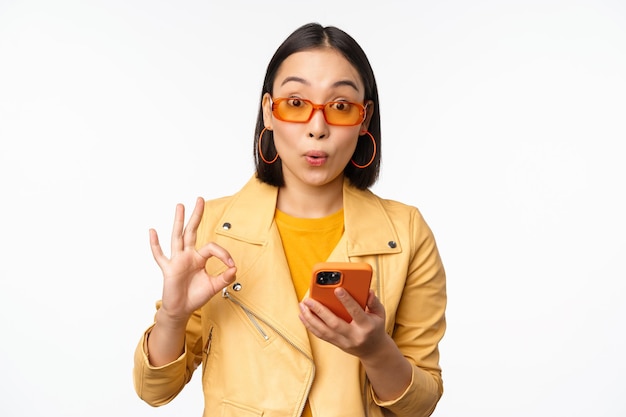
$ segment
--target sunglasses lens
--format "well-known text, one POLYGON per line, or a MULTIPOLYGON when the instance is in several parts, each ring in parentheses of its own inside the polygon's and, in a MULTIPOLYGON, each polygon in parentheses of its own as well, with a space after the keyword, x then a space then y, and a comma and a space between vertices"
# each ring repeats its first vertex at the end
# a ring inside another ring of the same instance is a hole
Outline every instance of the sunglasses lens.
POLYGON ((300 99, 285 99, 278 102, 275 107, 275 113, 281 120, 291 122, 306 122, 309 118, 313 110, 313 107, 311 103, 300 99))
POLYGON ((328 123, 336 125, 355 125, 361 123, 362 119, 361 107, 349 102, 330 102, 325 105, 324 110, 328 123))

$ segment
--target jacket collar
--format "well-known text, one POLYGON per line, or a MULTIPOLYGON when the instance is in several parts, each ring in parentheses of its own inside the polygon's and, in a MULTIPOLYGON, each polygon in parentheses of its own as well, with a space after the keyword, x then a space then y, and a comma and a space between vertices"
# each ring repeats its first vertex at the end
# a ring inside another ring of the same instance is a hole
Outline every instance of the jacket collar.
MULTIPOLYGON (((348 257, 357 256, 396 253, 401 251, 400 243, 397 234, 389 217, 383 206, 383 201, 368 190, 360 190, 350 184, 349 180, 345 178, 343 188, 344 220, 345 229, 344 238, 348 257)), ((274 221, 274 216, 278 193, 278 188, 264 183, 253 176, 233 198, 230 205, 218 223, 216 234, 226 234, 232 238, 255 244, 264 245, 270 237, 270 230, 274 221), (222 226, 228 223, 238 225, 225 233, 222 226)))
POLYGON ((269 231, 273 222, 278 192, 278 188, 264 183, 253 176, 244 186, 239 192, 234 195, 229 207, 225 210, 223 216, 217 224, 216 233, 247 242, 262 245, 266 243, 270 235, 269 231), (235 227, 225 230, 225 225, 235 225, 235 227))

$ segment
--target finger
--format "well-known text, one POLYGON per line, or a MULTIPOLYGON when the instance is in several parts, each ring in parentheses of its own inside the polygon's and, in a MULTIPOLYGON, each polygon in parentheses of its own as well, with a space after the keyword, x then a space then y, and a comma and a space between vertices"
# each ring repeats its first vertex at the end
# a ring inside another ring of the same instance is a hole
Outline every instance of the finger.
POLYGON ((158 265, 160 266, 163 261, 165 257, 163 253, 161 248, 156 230, 150 229, 149 231, 151 251, 154 258, 158 265))
POLYGON ((341 318, 340 318, 327 307, 321 303, 310 298, 305 298, 301 303, 305 308, 303 312, 305 316, 312 325, 318 329, 322 329, 328 326, 329 327, 335 328, 339 326, 348 324, 341 318))
POLYGON ((212 256, 217 258, 221 260, 226 266, 230 267, 234 267, 235 265, 234 261, 228 251, 219 245, 213 242, 209 242, 209 243, 202 247, 198 249, 198 253, 204 258, 207 259, 212 256))
POLYGON ((354 321, 358 323, 361 320, 365 319, 366 315, 363 309, 351 295, 342 287, 339 287, 334 290, 335 295, 343 305, 354 321))
POLYGON ((195 246, 196 241, 197 229, 202 217, 204 210, 204 199, 198 196, 194 210, 184 231, 183 236, 183 243, 185 247, 191 247, 195 246))
POLYGON ((375 294, 373 290, 370 290, 369 296, 366 305, 369 312, 383 318, 385 317, 385 310, 383 305, 375 294))
POLYGON ((175 217, 172 231, 171 242, 171 249, 172 253, 183 250, 183 243, 182 236, 184 224, 185 209, 183 204, 177 204, 175 213, 175 217))
POLYGON ((322 329, 325 325, 323 321, 318 314, 324 315, 323 309, 319 309, 317 314, 311 309, 316 308, 315 304, 309 301, 311 299, 305 299, 299 304, 300 308, 300 312, 299 316, 306 328, 314 334, 319 337, 321 336, 321 331, 317 329, 322 329))
POLYGON ((341 338, 347 324, 344 320, 338 317, 331 311, 322 304, 307 298, 300 303, 300 312, 299 317, 301 321, 308 330, 317 337, 328 342, 338 346, 339 341, 338 337, 341 338))

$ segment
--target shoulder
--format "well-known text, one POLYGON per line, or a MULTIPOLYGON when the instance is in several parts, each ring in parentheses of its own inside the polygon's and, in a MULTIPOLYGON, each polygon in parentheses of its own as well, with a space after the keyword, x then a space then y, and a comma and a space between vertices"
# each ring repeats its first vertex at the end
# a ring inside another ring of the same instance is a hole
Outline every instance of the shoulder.
POLYGON ((385 210, 392 219, 398 220, 403 219, 412 223, 424 223, 425 225, 425 220, 421 212, 418 207, 401 202, 396 200, 377 197, 381 203, 385 210))
POLYGON ((372 207, 377 206, 387 214, 392 221, 396 222, 400 221, 415 222, 425 222, 421 212, 418 207, 393 199, 382 197, 370 190, 359 190, 353 187, 350 187, 350 192, 353 196, 354 199, 362 203, 368 201, 372 207))
POLYGON ((427 221, 418 207, 396 200, 387 198, 383 198, 370 191, 370 198, 375 199, 383 210, 401 239, 405 238, 412 242, 412 246, 420 246, 427 241, 434 241, 434 235, 427 221))
POLYGON ((268 229, 273 219, 278 191, 276 187, 264 183, 253 176, 240 190, 229 196, 206 200, 202 221, 198 230, 198 236, 210 236, 215 232, 222 229, 229 230, 230 226, 237 226, 228 233, 233 236, 256 238, 263 231, 268 229))
POLYGON ((276 193, 276 188, 262 182, 255 177, 257 176, 252 176, 247 183, 233 194, 205 200, 205 213, 210 212, 214 215, 225 211, 230 207, 234 205, 246 205, 258 200, 257 199, 271 197, 276 193))

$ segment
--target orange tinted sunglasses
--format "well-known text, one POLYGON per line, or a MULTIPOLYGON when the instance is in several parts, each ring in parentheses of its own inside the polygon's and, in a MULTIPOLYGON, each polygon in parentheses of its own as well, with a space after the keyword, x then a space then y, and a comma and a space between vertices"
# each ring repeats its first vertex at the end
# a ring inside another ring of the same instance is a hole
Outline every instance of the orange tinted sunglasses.
POLYGON ((274 116, 278 119, 282 121, 298 123, 305 123, 311 120, 316 110, 322 110, 325 120, 329 125, 344 126, 353 126, 361 124, 366 119, 366 108, 362 104, 345 101, 331 101, 324 104, 316 104, 309 100, 301 98, 278 98, 274 99, 270 97, 271 108, 274 116))

